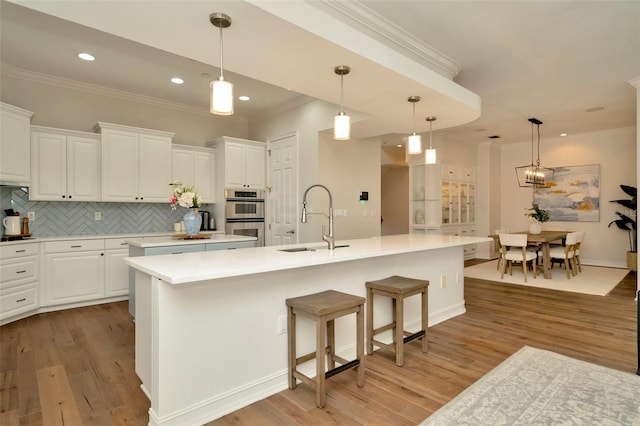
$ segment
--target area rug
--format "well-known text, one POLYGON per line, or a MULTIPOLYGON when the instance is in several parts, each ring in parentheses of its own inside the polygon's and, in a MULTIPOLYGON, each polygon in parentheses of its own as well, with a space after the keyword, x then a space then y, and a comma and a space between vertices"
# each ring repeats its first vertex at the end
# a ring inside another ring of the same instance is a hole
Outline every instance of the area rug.
POLYGON ((615 425, 640 426, 640 376, 603 367, 547 351, 525 346, 511 356, 421 423, 421 425, 492 425, 615 425))
POLYGON ((527 276, 527 283, 524 282, 523 272, 520 265, 513 266, 513 275, 505 274, 503 279, 500 278, 500 273, 497 269, 497 260, 495 260, 464 268, 464 276, 471 278, 550 289, 564 291, 603 296, 607 295, 628 273, 628 269, 589 266, 583 265, 582 272, 568 279, 564 268, 556 266, 552 269, 552 279, 545 279, 541 272, 534 279, 530 270, 527 276))

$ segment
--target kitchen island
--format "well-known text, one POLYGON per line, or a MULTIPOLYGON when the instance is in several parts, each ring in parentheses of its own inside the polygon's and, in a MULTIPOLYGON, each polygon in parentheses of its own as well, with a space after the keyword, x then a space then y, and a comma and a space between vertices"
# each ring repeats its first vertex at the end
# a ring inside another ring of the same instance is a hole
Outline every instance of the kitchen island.
MULTIPOLYGON (((150 400, 149 425, 193 425, 202 424, 287 388, 287 348, 285 299, 330 289, 365 296, 365 282, 396 275, 429 280, 429 322, 431 326, 465 312, 463 284, 463 245, 491 241, 483 237, 408 234, 337 242, 335 250, 328 250, 326 243, 320 243, 250 248, 230 251, 203 252, 130 258, 124 259, 135 271, 136 313, 136 371, 142 382, 142 388, 150 400)), ((336 352, 348 360, 355 354, 355 317, 336 319, 336 352)), ((298 326, 298 353, 308 353, 315 347, 315 329, 313 323, 300 319, 298 326)), ((405 322, 407 330, 418 330, 420 320, 420 301, 418 296, 405 302, 405 322)), ((391 304, 379 297, 375 302, 376 327, 391 319, 391 304)), ((313 376, 313 361, 300 368, 306 374, 313 376)), ((390 340, 391 336, 382 334, 380 340, 390 340)))

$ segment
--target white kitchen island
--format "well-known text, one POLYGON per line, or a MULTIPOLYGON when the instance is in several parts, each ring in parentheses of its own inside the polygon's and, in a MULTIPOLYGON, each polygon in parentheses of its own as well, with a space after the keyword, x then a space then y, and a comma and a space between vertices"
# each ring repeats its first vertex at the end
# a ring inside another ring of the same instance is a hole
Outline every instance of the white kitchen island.
MULTIPOLYGON (((126 258, 126 262, 135 269, 136 315, 136 371, 151 402, 149 425, 198 425, 214 419, 287 388, 287 336, 279 330, 286 313, 285 299, 331 289, 365 297, 365 282, 396 275, 429 280, 429 325, 433 325, 465 312, 463 285, 463 245, 485 242, 490 238, 408 234, 337 242, 337 246, 348 245, 329 252, 325 243, 249 248, 237 250, 126 258), (311 246, 315 251, 285 252, 281 249, 311 246)), ((336 319, 336 350, 342 356, 351 360, 355 353, 355 316, 336 319)), ((298 354, 314 351, 315 329, 313 324, 300 318, 298 328, 298 354)), ((407 299, 405 306, 405 329, 419 330, 419 297, 407 299)), ((391 319, 390 301, 376 298, 376 327, 391 319)), ((315 366, 312 361, 301 368, 312 377, 315 366)), ((329 380, 326 392, 332 392, 329 380)))

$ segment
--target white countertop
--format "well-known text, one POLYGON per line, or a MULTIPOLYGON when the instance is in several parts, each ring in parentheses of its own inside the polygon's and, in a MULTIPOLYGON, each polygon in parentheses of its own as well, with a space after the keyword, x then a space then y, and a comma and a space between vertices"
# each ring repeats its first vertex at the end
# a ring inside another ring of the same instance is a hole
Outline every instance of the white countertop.
POLYGON ((135 238, 127 239, 127 243, 131 246, 142 248, 170 246, 182 245, 203 244, 213 244, 218 243, 233 242, 256 241, 255 237, 221 234, 213 233, 210 238, 196 239, 177 239, 172 236, 163 236, 153 237, 135 238))
MULTIPOLYGON (((1 241, 0 246, 18 244, 47 242, 58 241, 79 240, 102 239, 122 239, 145 238, 170 237, 175 233, 167 231, 168 232, 138 233, 116 234, 75 235, 48 237, 29 237, 21 240, 1 241)), ((224 235, 224 231, 205 231, 208 232, 212 232, 216 235, 220 234, 224 235)))
POLYGON ((489 237, 470 237, 430 234, 405 234, 335 242, 336 246, 349 245, 332 251, 327 249, 327 244, 318 242, 303 244, 249 248, 227 251, 215 251, 141 257, 128 257, 123 260, 132 267, 171 284, 179 284, 282 270, 382 256, 437 249, 493 241, 489 237), (282 248, 314 247, 316 251, 282 252, 282 248))

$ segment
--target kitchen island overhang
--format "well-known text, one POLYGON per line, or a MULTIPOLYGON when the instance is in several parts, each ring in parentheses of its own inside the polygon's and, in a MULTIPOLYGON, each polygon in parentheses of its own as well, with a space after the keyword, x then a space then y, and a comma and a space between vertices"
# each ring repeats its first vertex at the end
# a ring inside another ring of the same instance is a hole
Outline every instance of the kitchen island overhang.
MULTIPOLYGON (((202 424, 287 388, 287 335, 278 333, 278 322, 286 313, 285 299, 330 289, 365 296, 365 282, 395 275, 429 280, 429 326, 464 313, 463 266, 463 245, 490 241, 490 238, 408 234, 338 242, 350 246, 329 251, 323 243, 251 248, 239 250, 124 259, 136 272, 136 372, 142 381, 142 388, 151 400, 149 424, 167 425, 202 424), (316 251, 286 252, 280 250, 297 247, 316 248, 316 251)), ((336 347, 341 356, 349 359, 355 352, 354 318, 347 317, 336 320, 336 347)), ((311 351, 315 344, 313 323, 301 322, 298 328, 298 347, 301 354, 311 351)), ((419 329, 419 298, 406 300, 405 321, 408 330, 419 329)), ((391 318, 390 301, 375 300, 376 323, 383 324, 391 318)), ((310 362, 307 373, 312 376, 313 366, 310 362)))

